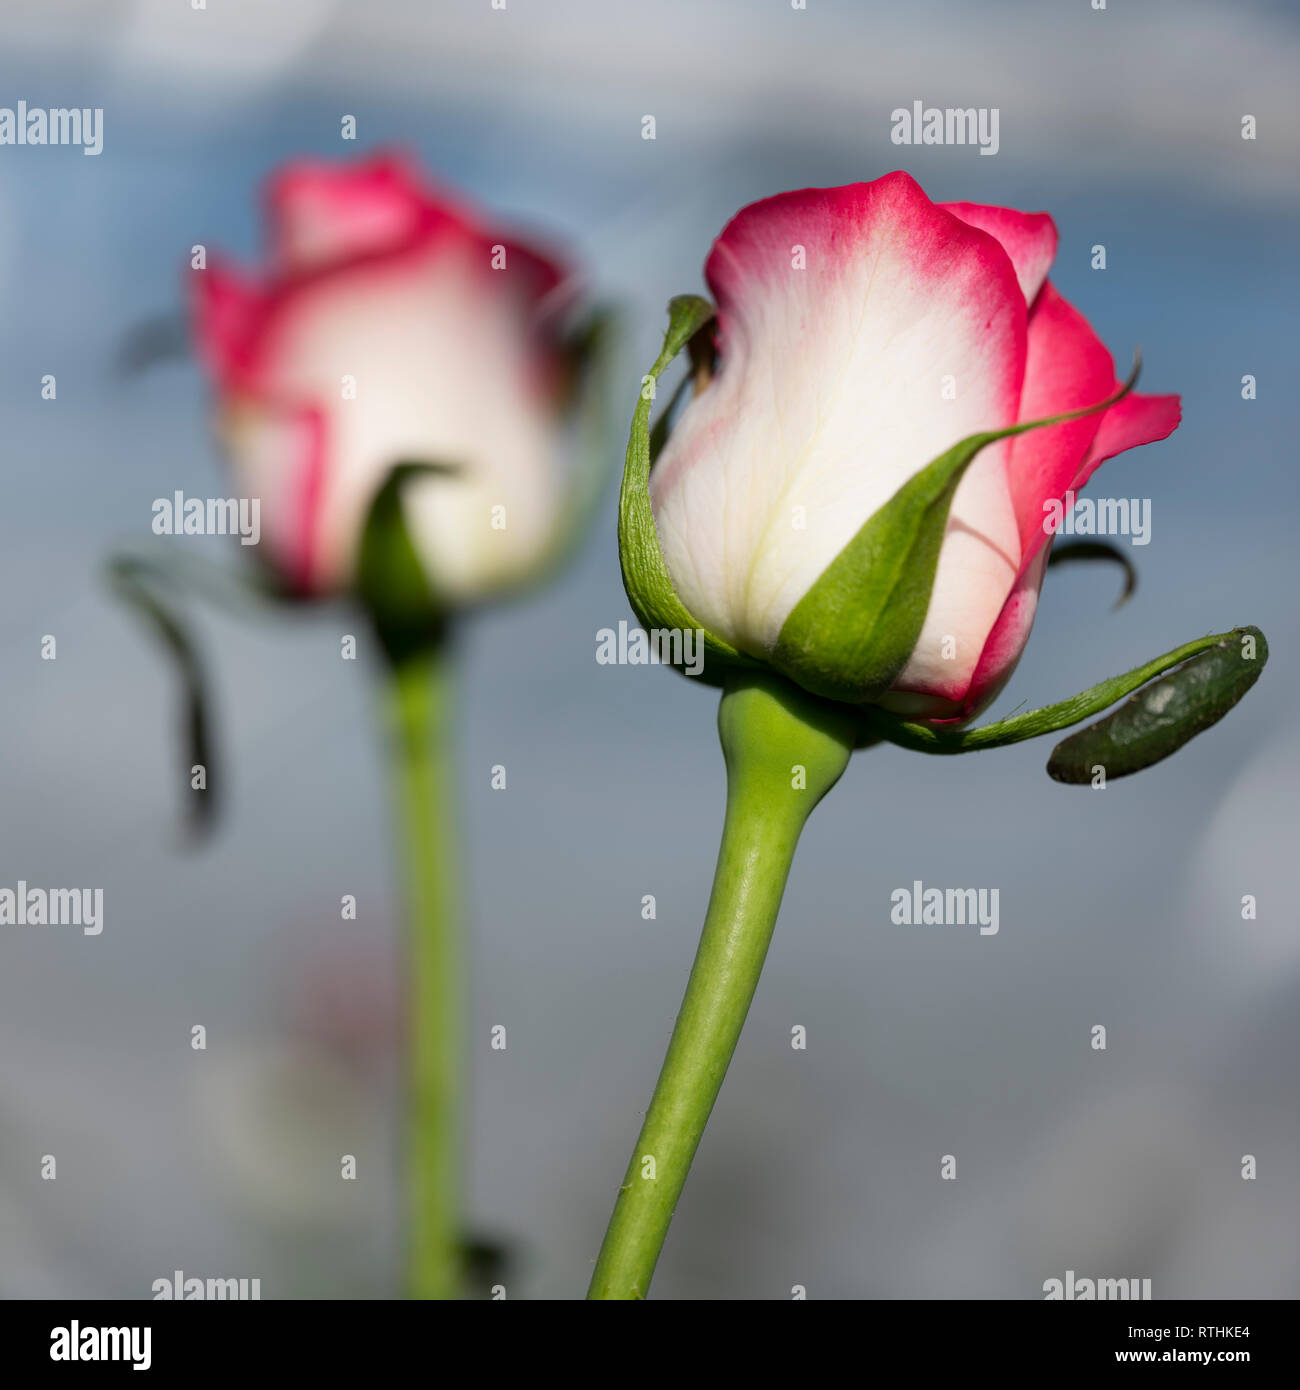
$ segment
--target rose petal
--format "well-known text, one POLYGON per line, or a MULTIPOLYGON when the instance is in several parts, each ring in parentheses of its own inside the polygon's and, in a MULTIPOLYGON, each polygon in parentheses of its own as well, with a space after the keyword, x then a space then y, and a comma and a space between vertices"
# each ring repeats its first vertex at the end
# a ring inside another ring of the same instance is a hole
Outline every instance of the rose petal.
POLYGON ((203 271, 190 271, 189 286, 192 298, 196 344, 201 358, 224 388, 234 388, 250 370, 256 329, 263 312, 263 295, 223 262, 211 261, 203 271))
MULTIPOLYGON (((1029 317, 1027 366, 1019 413, 1021 421, 1065 413, 1103 400, 1113 390, 1114 370, 1112 357, 1084 317, 1046 282, 1029 317)), ((1022 568, 1040 551, 1046 536, 1044 502, 1064 497, 1101 422, 1093 416, 1032 431, 1013 439, 1008 474, 1019 530, 1022 568)))
MULTIPOLYGON (((719 309, 720 367, 710 386, 685 409, 650 479, 660 545, 677 591, 699 622, 750 651, 770 652, 790 611, 869 517, 916 471, 965 436, 1015 419, 1025 356, 1025 305, 1010 261, 996 240, 932 204, 911 177, 897 172, 871 183, 782 194, 742 209, 717 239, 705 271, 719 309), (955 381, 955 399, 944 399, 945 378, 955 381)), ((950 526, 977 539, 996 575, 971 590, 967 630, 960 634, 967 678, 1015 576, 1019 544, 1003 470, 1004 449, 993 445, 972 466, 957 492, 950 526)))
POLYGON ((1018 663, 1031 632, 1051 547, 1050 537, 1018 578, 990 634, 973 676, 963 704, 962 719, 969 719, 981 712, 995 699, 1010 679, 1018 663))
POLYGON ((1082 465, 1070 485, 1075 490, 1081 489, 1102 462, 1126 450, 1161 440, 1173 433, 1181 421, 1181 398, 1177 395, 1143 395, 1131 394, 1105 412, 1082 465))
MULTIPOLYGON (((269 180, 266 202, 273 256, 280 273, 296 273, 378 252, 388 251, 411 240, 436 209, 402 161, 392 156, 380 155, 363 162, 345 165, 304 160, 288 165, 269 180)), ((466 221, 445 199, 439 215, 449 220, 466 221)))
POLYGON ((1057 251, 1058 233, 1054 220, 1046 213, 1026 213, 1013 209, 962 202, 939 204, 943 208, 967 223, 995 237, 1009 256, 1027 304, 1032 305, 1049 272, 1057 251))
POLYGON ((239 495, 258 499, 263 523, 261 541, 272 564, 295 591, 305 595, 324 592, 341 580, 345 556, 322 551, 320 532, 321 507, 326 481, 326 432, 323 412, 316 407, 232 397, 221 411, 220 426, 239 495))

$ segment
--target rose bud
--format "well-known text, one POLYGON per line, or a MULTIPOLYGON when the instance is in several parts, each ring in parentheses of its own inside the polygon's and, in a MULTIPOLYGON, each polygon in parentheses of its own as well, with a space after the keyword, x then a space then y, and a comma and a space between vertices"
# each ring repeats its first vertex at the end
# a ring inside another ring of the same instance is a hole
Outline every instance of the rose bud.
POLYGON ((769 664, 817 695, 933 720, 965 721, 987 706, 1008 679, 1028 638, 1051 544, 1045 506, 1080 488, 1102 462, 1123 450, 1167 437, 1180 421, 1179 398, 1118 392, 1112 357, 1084 318, 1046 280, 1058 239, 1050 216, 964 203, 933 204, 912 178, 898 171, 869 183, 780 194, 743 208, 715 241, 704 272, 718 308, 710 326, 701 300, 676 301, 678 330, 651 377, 690 336, 697 351, 696 394, 677 419, 648 479, 649 502, 661 557, 649 552, 632 469, 624 487, 624 567, 630 595, 644 622, 702 626, 715 661, 769 664), (1030 427, 1076 411, 1077 419, 1030 427))
POLYGON ((303 595, 330 594, 354 583, 367 511, 396 464, 414 462, 424 469, 403 486, 402 513, 425 579, 441 602, 461 602, 516 584, 538 570, 570 520, 561 427, 571 384, 569 351, 561 335, 561 312, 569 296, 565 273, 553 260, 487 225, 464 204, 427 184, 398 157, 380 156, 350 166, 298 161, 272 177, 266 199, 270 230, 270 263, 258 280, 243 278, 221 262, 193 272, 198 342, 217 383, 221 433, 238 485, 261 502, 265 556, 288 587, 303 595))

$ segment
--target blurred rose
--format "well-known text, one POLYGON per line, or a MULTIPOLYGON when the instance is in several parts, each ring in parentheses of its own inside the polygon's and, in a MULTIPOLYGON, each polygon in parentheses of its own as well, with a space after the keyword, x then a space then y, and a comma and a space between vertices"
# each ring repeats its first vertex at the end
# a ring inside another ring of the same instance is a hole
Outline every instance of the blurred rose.
MULTIPOLYGON (((677 594, 703 626, 752 656, 769 657, 792 610, 870 517, 924 466, 969 435, 1098 403, 1117 387, 1112 358, 1086 321, 1046 280, 1058 237, 1050 216, 971 204, 934 205, 912 178, 900 171, 870 183, 781 194, 746 207, 726 226, 707 260, 706 277, 717 304, 718 371, 684 412, 651 473, 651 500, 663 554, 677 594)), ((903 712, 938 718, 969 717, 985 706, 1008 679, 1029 635, 1048 553, 1043 504, 1081 486, 1106 457, 1171 434, 1180 416, 1177 396, 1131 396, 1104 412, 991 445, 970 465, 954 497, 921 636, 882 703, 903 712)))
POLYGON ((333 592, 351 581, 368 504, 395 463, 426 462, 453 466, 452 474, 413 479, 404 495, 405 517, 431 585, 444 598, 470 599, 524 579, 546 553, 560 524, 564 495, 559 430, 568 377, 558 322, 566 281, 559 265, 484 223, 461 203, 429 187, 398 157, 381 156, 347 166, 298 161, 277 173, 269 183, 270 265, 259 281, 247 280, 216 260, 192 273, 199 347, 217 382, 221 431, 241 494, 261 499, 262 544, 272 565, 295 590, 312 595, 333 592))

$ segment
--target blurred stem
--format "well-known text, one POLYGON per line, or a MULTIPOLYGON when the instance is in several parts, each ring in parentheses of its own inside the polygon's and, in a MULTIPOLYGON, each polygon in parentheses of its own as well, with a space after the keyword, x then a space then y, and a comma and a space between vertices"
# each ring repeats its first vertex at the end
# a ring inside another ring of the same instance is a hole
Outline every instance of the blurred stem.
POLYGON ((461 1275, 459 1238, 461 989, 453 778, 450 729, 451 673, 445 642, 408 653, 390 665, 389 714, 393 739, 398 820, 403 840, 408 922, 406 978, 408 982, 409 1109, 406 1145, 408 1296, 418 1299, 452 1299, 458 1296, 461 1275))
POLYGON ((844 771, 857 733, 851 713, 805 694, 777 676, 750 673, 738 677, 725 689, 717 719, 727 770, 727 798, 722 840, 703 932, 661 1073, 612 1215, 588 1294, 589 1299, 644 1299, 679 1196, 735 1048, 759 980, 798 840, 809 813, 844 771))

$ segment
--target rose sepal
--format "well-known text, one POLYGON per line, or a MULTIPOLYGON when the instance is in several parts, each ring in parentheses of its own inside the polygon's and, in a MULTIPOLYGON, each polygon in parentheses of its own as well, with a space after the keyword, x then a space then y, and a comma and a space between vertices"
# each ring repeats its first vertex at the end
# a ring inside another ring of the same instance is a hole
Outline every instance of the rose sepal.
POLYGON ((648 484, 652 458, 650 416, 657 380, 692 338, 711 322, 716 312, 712 304, 698 295, 675 296, 669 303, 669 324, 660 354, 643 380, 629 435, 619 501, 619 551, 625 589, 637 618, 647 630, 666 629, 703 632, 704 662, 698 679, 708 684, 720 684, 728 670, 761 665, 707 629, 692 616, 674 588, 660 547, 649 496, 648 484))
POLYGON ((1174 754, 1191 739, 1220 721, 1258 680, 1269 655, 1267 641, 1258 627, 1244 626, 1223 635, 1221 639, 1172 671, 1168 676, 1142 688, 1105 718, 1068 737, 1054 748, 1045 769, 1058 782, 1096 785, 1098 770, 1107 780, 1136 773, 1174 754))
POLYGON ((1102 682, 1070 698, 972 730, 905 721, 875 707, 863 709, 863 729, 870 739, 883 739, 914 751, 950 755, 1001 747, 1065 729, 1106 710, 1128 695, 1134 698, 1112 714, 1067 739, 1056 747, 1046 769, 1054 780, 1078 783, 1093 781, 1095 767, 1104 767, 1107 778, 1133 774, 1167 757, 1225 716, 1257 680, 1269 655, 1266 639, 1258 627, 1245 626, 1191 641, 1124 674, 1102 682))
POLYGON ((453 480, 460 469, 454 464, 431 461, 403 461, 393 466, 370 502, 362 532, 357 563, 355 589, 357 598, 369 615, 384 651, 393 667, 436 648, 445 640, 451 607, 430 583, 405 521, 402 502, 404 489, 418 477, 441 476, 453 480))
POLYGON ((553 536, 529 578, 529 588, 543 583, 568 564, 588 535, 601 505, 610 476, 609 451, 619 425, 613 412, 619 341, 623 331, 620 315, 613 306, 601 304, 592 308, 567 336, 564 355, 570 378, 565 395, 566 411, 573 420, 575 469, 568 483, 566 505, 553 536))
POLYGON ((1100 561, 1118 566, 1124 575, 1124 584, 1120 594, 1113 606, 1112 611, 1117 611, 1126 604, 1136 590, 1138 579, 1135 565, 1119 546, 1110 541, 1102 539, 1070 540, 1053 544, 1047 562, 1047 568, 1051 570, 1063 564, 1090 563, 1100 561))

